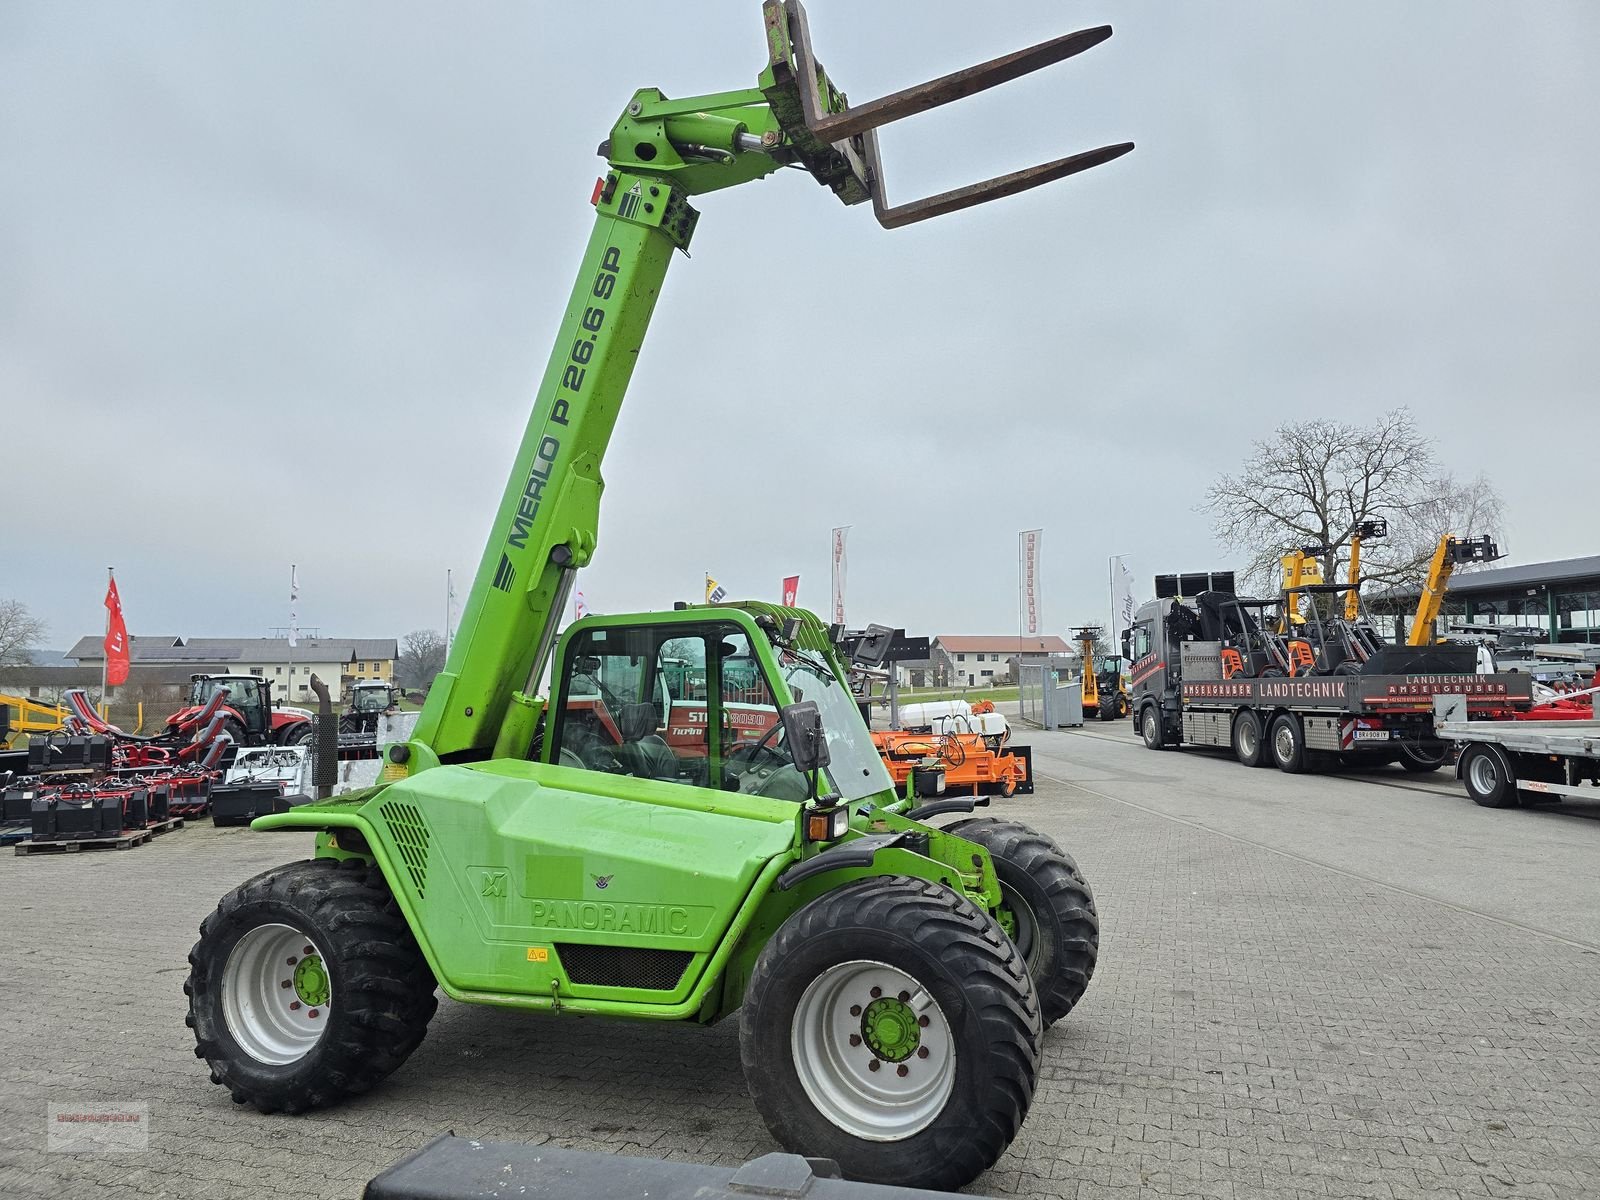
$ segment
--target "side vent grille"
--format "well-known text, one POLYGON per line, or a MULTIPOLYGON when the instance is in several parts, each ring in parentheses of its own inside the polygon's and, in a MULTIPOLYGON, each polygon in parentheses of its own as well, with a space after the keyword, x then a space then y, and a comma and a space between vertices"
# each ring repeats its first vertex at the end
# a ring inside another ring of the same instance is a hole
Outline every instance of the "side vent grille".
POLYGON ((419 898, 425 898, 428 852, 430 839, 428 830, 419 810, 412 805, 398 801, 390 801, 380 804, 380 812, 399 851, 419 898))
POLYGON ((575 985, 620 987, 669 992, 677 988, 693 956, 690 951, 662 950, 634 947, 620 947, 558 942, 556 949, 569 980, 575 985))

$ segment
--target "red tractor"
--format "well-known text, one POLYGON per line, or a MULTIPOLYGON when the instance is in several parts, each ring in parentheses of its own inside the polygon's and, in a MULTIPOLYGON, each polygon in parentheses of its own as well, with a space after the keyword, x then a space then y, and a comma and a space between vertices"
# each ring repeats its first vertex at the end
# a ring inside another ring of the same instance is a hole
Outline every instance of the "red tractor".
POLYGON ((288 707, 274 708, 271 703, 271 683, 255 675, 193 675, 186 706, 168 717, 166 725, 170 735, 185 734, 205 711, 215 694, 226 689, 226 695, 217 713, 224 719, 222 728, 236 746, 295 745, 310 742, 312 730, 312 713, 307 709, 288 707))

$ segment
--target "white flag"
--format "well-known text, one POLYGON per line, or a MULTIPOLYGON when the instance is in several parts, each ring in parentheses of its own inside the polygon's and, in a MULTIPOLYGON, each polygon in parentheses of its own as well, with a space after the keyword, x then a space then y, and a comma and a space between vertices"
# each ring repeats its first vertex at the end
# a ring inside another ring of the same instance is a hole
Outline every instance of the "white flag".
POLYGON ((834 527, 832 534, 832 619, 835 624, 843 625, 845 621, 845 591, 847 571, 847 562, 846 539, 849 527, 834 527))
POLYGON ((287 642, 289 647, 293 648, 297 646, 299 636, 298 613, 299 588, 296 564, 291 564, 291 583, 289 613, 289 622, 287 642))
POLYGON ((1121 632, 1132 624, 1135 608, 1133 592, 1134 577, 1120 557, 1117 561, 1113 589, 1116 627, 1113 631, 1114 638, 1120 638, 1121 632))
POLYGON ((1037 563, 1039 547, 1042 536, 1042 528, 1021 532, 1022 550, 1022 570, 1024 597, 1025 631, 1028 635, 1038 635, 1040 629, 1039 600, 1037 581, 1037 563))

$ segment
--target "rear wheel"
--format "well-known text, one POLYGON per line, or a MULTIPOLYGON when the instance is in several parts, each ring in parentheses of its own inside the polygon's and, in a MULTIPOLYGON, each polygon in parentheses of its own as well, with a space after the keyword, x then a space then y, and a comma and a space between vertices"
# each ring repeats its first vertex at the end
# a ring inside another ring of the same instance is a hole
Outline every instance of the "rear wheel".
POLYGON ((1430 773, 1445 765, 1449 756, 1449 746, 1442 743, 1435 748, 1416 744, 1402 744, 1399 749, 1397 760, 1405 771, 1412 773, 1430 773))
POLYGON ((1098 952, 1099 925, 1092 890, 1073 859, 1055 841, 1023 824, 991 818, 970 818, 948 826, 948 832, 979 844, 989 851, 1000 883, 1003 906, 999 919, 1026 962, 1038 993, 1045 1028, 1067 1015, 1082 997, 1094 973, 1098 952))
POLYGON ((1285 773, 1302 773, 1307 770, 1308 765, 1303 728, 1298 718, 1289 712, 1279 715, 1272 723, 1270 730, 1270 742, 1273 761, 1285 773))
POLYGON ((1461 776, 1469 797, 1481 806, 1496 808, 1513 807, 1519 802, 1516 776, 1498 749, 1485 745, 1475 744, 1467 747, 1463 753, 1461 764, 1461 776))
POLYGON ((1248 767, 1259 767, 1271 765, 1271 761, 1266 751, 1260 719, 1252 710, 1241 710, 1234 720, 1231 737, 1233 751, 1241 764, 1248 767))
POLYGON ((250 1103, 263 1112, 299 1112, 332 1104, 371 1088, 400 1066, 422 1040, 436 1005, 434 979, 379 871, 362 862, 321 859, 295 863, 263 873, 228 894, 201 925, 200 937, 190 954, 188 1025, 194 1030, 197 1056, 209 1062, 212 1081, 228 1089, 235 1103, 250 1103))
POLYGON ((311 722, 307 721, 288 727, 282 735, 282 744, 292 746, 309 745, 312 740, 313 730, 311 722))
POLYGON ((993 919, 950 889, 926 881, 891 875, 847 884, 807 904, 781 925, 757 959, 744 1000, 740 1041, 746 1084, 774 1139, 792 1152, 835 1159, 848 1178, 922 1188, 957 1189, 994 1164, 1019 1130, 1034 1095, 1042 1034, 1038 997, 1021 954, 993 919))

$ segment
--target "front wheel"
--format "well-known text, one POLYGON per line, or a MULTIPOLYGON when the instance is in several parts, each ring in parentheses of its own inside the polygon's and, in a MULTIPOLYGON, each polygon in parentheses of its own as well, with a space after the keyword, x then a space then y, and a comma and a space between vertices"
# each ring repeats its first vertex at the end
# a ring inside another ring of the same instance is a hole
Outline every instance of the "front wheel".
POLYGON ((1098 953, 1099 922, 1091 889, 1072 857, 1051 839, 1023 824, 986 817, 964 819, 947 827, 946 831, 983 846, 993 859, 1004 903, 999 919, 1026 962, 1039 996, 1044 1027, 1066 1016, 1081 998, 1094 974, 1098 953))
POLYGON ((250 1103, 263 1112, 299 1112, 328 1105, 366 1091, 397 1069, 422 1040, 436 1005, 435 980, 379 871, 362 861, 316 859, 267 870, 228 894, 200 926, 200 938, 189 955, 191 970, 185 986, 196 1055, 209 1063, 212 1081, 228 1089, 235 1103, 250 1103))
POLYGON ((740 1039, 742 1061, 751 1096, 774 1138, 791 1152, 835 1160, 849 1179, 949 1190, 963 1186, 996 1162, 1021 1127, 1034 1093, 1042 1035, 1039 1001, 1025 963, 1012 942, 990 916, 941 884, 890 875, 846 884, 816 899, 791 916, 766 944, 754 967, 744 1001, 740 1039))
POLYGON ((1160 750, 1165 748, 1165 741, 1162 730, 1159 712, 1154 705, 1148 705, 1143 711, 1140 722, 1141 736, 1147 749, 1160 750))

